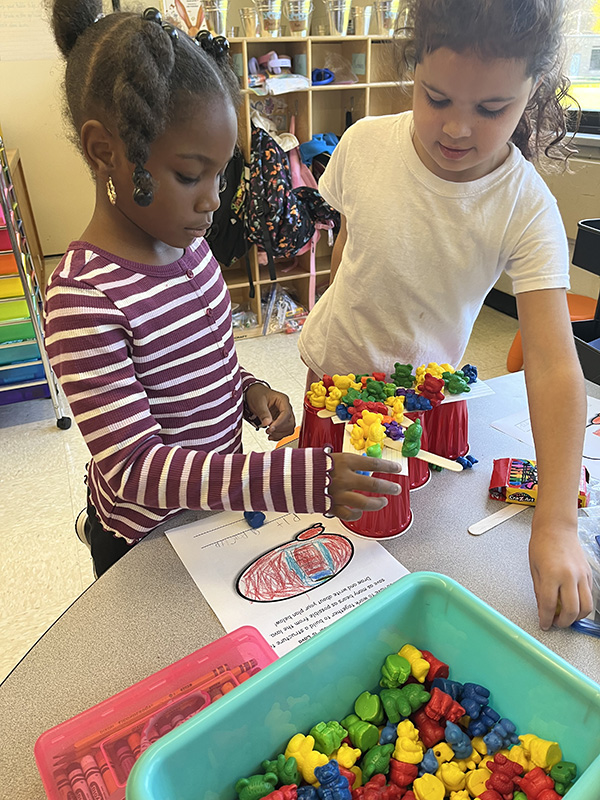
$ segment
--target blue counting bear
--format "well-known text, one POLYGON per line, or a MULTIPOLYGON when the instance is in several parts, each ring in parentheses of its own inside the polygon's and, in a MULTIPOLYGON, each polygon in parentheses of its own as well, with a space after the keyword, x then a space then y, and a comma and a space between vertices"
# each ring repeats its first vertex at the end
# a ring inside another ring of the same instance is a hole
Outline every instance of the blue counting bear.
POLYGON ((458 701, 462 698, 463 686, 460 682, 444 678, 435 678, 430 686, 439 688, 442 691, 451 696, 453 700, 458 701))
POLYGON ((455 460, 465 469, 471 469, 474 464, 478 463, 477 459, 470 455, 465 456, 467 457, 459 457, 455 460))
POLYGON ((478 372, 477 367, 467 364, 462 367, 462 371, 465 379, 466 379, 468 384, 471 384, 477 381, 478 372))
POLYGON ((380 745, 395 743, 397 738, 397 725, 388 722, 381 730, 379 741, 380 745))
POLYGON ((345 777, 340 774, 338 762, 334 759, 320 767, 316 767, 314 771, 316 777, 320 784, 317 789, 318 797, 322 800, 352 800, 351 792, 348 781, 345 777))
POLYGON ((479 736, 483 737, 500 720, 500 716, 495 710, 488 706, 484 706, 481 710, 479 717, 476 719, 472 719, 467 729, 468 734, 472 737, 479 736))
POLYGON ((405 411, 431 410, 432 406, 430 400, 422 395, 410 394, 405 395, 405 411))
POLYGON ((478 718, 483 708, 487 705, 490 695, 490 693, 488 689, 480 685, 472 683, 464 683, 461 699, 461 704, 465 710, 466 714, 473 720, 478 718))
POLYGON ((297 800, 318 800, 319 796, 318 797, 317 789, 311 785, 307 785, 299 786, 297 790, 297 800))
POLYGON ((468 757, 472 754, 473 746, 471 740, 467 733, 454 723, 447 721, 445 728, 445 740, 452 748, 457 759, 463 759, 468 757))
POLYGON ((422 760, 419 765, 419 778, 428 773, 434 774, 440 766, 434 754, 433 748, 429 748, 426 752, 422 760))
POLYGON ((489 733, 483 736, 483 740, 486 745, 488 750, 488 754, 493 754, 504 748, 508 748, 511 744, 518 744, 519 740, 516 734, 516 726, 509 719, 500 719, 494 726, 489 733))
POLYGON ((351 414, 348 409, 346 405, 340 403, 336 408, 336 414, 339 419, 347 421, 351 419, 351 414))

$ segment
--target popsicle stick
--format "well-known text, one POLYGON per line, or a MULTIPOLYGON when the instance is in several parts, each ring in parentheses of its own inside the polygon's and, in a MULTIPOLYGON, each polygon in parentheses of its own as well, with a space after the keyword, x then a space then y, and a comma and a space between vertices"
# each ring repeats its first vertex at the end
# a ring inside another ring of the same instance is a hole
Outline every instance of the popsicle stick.
POLYGON ((324 408, 321 408, 317 413, 317 417, 322 419, 326 419, 331 418, 337 416, 335 412, 330 411, 324 408))
MULTIPOLYGON (((415 457, 428 463, 436 465, 449 470, 449 471, 462 472, 463 468, 459 463, 438 455, 424 450, 420 450, 415 457)), ((403 442, 385 438, 384 443, 385 447, 390 449, 402 451, 403 442)))
POLYGON ((521 512, 530 506, 515 504, 506 504, 502 509, 473 524, 468 527, 468 532, 473 535, 480 535, 484 533, 521 512))

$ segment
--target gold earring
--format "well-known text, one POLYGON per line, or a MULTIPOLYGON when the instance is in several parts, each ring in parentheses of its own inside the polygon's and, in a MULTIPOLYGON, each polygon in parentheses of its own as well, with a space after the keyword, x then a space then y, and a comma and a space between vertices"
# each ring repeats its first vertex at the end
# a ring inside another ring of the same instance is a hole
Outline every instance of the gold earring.
POLYGON ((113 183, 111 177, 109 177, 106 186, 107 194, 110 202, 113 206, 116 205, 117 197, 117 193, 113 183))

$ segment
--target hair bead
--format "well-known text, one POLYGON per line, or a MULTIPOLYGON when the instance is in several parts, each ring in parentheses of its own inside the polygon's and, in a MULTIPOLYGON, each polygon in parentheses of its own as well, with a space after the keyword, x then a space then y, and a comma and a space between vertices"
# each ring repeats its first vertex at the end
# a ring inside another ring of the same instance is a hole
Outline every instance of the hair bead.
POLYGON ((160 24, 162 24, 162 14, 157 8, 153 7, 149 7, 145 9, 142 15, 142 19, 160 24))

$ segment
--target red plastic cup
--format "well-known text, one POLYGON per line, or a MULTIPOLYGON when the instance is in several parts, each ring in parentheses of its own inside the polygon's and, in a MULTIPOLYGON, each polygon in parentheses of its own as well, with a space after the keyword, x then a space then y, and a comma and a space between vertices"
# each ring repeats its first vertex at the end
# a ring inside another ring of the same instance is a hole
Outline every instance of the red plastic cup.
POLYGON ((321 447, 328 445, 332 446, 334 452, 341 452, 343 444, 344 424, 334 424, 331 418, 322 419, 317 416, 320 409, 313 407, 305 397, 302 422, 299 435, 298 448, 321 447))
POLYGON ((468 433, 468 412, 466 400, 453 402, 443 402, 437 407, 425 412, 423 420, 424 429, 427 434, 427 450, 454 461, 459 457, 465 456, 469 452, 468 433))
MULTIPOLYGON (((405 533, 412 524, 413 518, 410 506, 410 480, 409 476, 385 473, 374 473, 374 477, 380 478, 400 484, 403 492, 396 496, 387 496, 388 504, 380 511, 366 512, 356 521, 348 521, 340 520, 345 527, 361 537, 380 540, 394 538, 405 533)), ((381 496, 370 493, 364 493, 368 496, 381 496)))
MULTIPOLYGON (((427 484, 431 478, 431 474, 428 463, 420 459, 408 457, 409 478, 410 490, 415 490, 420 488, 427 484)), ((421 449, 431 452, 428 442, 427 432, 424 419, 427 412, 423 411, 417 411, 413 412, 408 412, 404 415, 413 420, 419 419, 423 430, 421 438, 421 449)))

